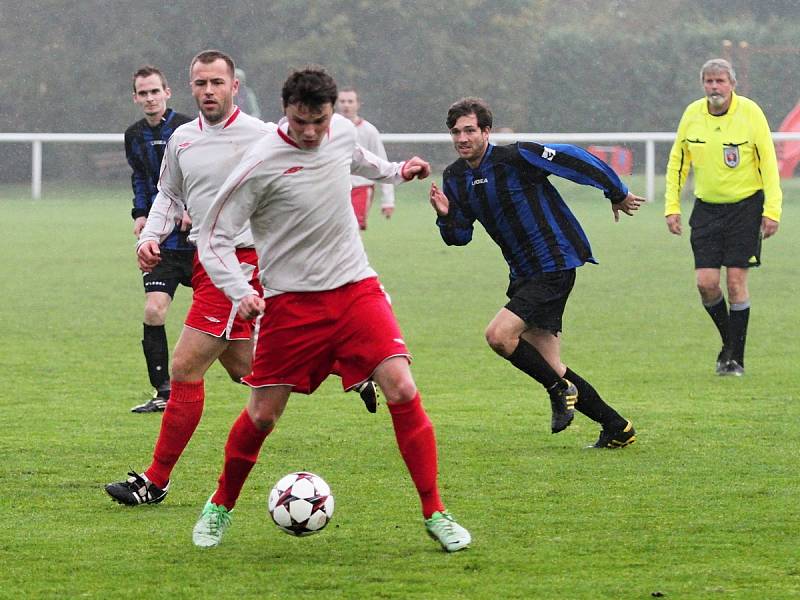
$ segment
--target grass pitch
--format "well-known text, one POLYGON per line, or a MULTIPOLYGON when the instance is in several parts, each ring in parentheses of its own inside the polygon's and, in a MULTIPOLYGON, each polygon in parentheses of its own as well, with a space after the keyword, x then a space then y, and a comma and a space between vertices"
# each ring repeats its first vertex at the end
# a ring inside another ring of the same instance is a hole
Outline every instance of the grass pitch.
MULTIPOLYGON (((557 182, 587 231, 600 265, 582 267, 564 319, 563 359, 637 426, 639 443, 621 451, 582 451, 599 430, 581 414, 563 434, 549 434, 549 403, 540 388, 491 352, 483 340, 483 329, 504 301, 507 272, 499 251, 481 231, 467 248, 447 248, 440 240, 422 183, 399 188, 397 215, 387 222, 374 209, 364 240, 371 259, 390 295, 414 358, 413 370, 440 442, 440 481, 446 504, 473 533, 473 548, 449 556, 424 534, 415 492, 397 451, 385 405, 372 416, 333 379, 312 397, 294 396, 278 428, 268 440, 234 513, 234 524, 220 548, 207 552, 192 547, 190 531, 219 473, 227 430, 247 399, 247 389, 231 384, 217 365, 208 373, 206 415, 173 475, 173 488, 163 505, 130 509, 111 503, 101 486, 147 466, 161 417, 127 412, 149 394, 140 342, 143 293, 134 258, 127 188, 48 190, 43 201, 29 201, 26 188, 0 190, 2 361, 0 395, 0 520, 0 597, 290 598, 295 597, 427 599, 550 598, 776 598, 800 598, 800 498, 797 451, 800 430, 796 252, 800 242, 796 183, 785 184, 785 215, 778 236, 764 243, 764 267, 751 274, 752 311, 745 378, 719 378, 712 374, 719 341, 694 288, 688 233, 679 239, 666 233, 660 199, 616 225, 601 192, 557 182), (291 539, 272 525, 266 512, 268 490, 284 473, 302 469, 319 472, 331 485, 337 501, 334 519, 321 535, 291 539)), ((175 343, 190 294, 180 288, 168 320, 170 346, 175 343)))

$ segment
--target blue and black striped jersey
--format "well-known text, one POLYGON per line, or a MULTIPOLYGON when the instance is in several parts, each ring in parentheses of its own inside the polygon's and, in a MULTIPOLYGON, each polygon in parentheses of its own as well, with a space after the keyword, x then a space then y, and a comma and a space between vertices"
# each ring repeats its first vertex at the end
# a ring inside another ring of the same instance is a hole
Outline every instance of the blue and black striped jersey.
MULTIPOLYGON (((157 186, 159 178, 161 162, 167 142, 174 131, 181 125, 193 119, 168 108, 160 123, 155 127, 151 127, 145 119, 141 119, 128 128, 124 135, 126 158, 132 169, 133 207, 131 213, 133 218, 146 217, 158 192, 157 186)), ((188 232, 181 233, 177 226, 171 235, 160 245, 165 248, 179 250, 193 250, 196 248, 187 239, 188 232)))
POLYGON ((489 145, 479 166, 473 170, 462 158, 446 168, 443 175, 443 190, 450 203, 448 216, 436 218, 443 239, 447 245, 465 245, 472 240, 474 222, 478 220, 501 249, 510 270, 510 280, 533 277, 541 273, 573 269, 587 262, 595 263, 588 239, 578 221, 549 180, 549 175, 556 175, 577 183, 596 187, 604 191, 607 198, 616 204, 628 195, 628 188, 608 165, 580 147, 563 144, 542 145, 537 143, 521 142, 504 146, 489 145))

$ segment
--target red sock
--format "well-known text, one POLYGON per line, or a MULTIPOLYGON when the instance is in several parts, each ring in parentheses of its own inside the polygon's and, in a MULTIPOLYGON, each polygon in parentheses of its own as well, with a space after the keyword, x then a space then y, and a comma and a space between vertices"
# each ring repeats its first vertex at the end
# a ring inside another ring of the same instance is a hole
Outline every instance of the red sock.
POLYGON ((170 479, 171 472, 190 440, 202 416, 204 401, 204 384, 203 380, 193 382, 173 381, 171 383, 171 391, 169 400, 162 418, 160 431, 154 450, 153 461, 145 472, 146 477, 159 487, 164 488, 170 479))
POLYGON ((434 428, 422 405, 418 392, 411 402, 396 404, 387 404, 392 420, 399 449, 419 494, 422 506, 423 515, 427 520, 435 511, 444 511, 437 484, 438 459, 434 428))
POLYGON ((232 426, 225 448, 225 454, 223 471, 218 481, 218 487, 211 500, 214 504, 223 505, 229 510, 233 509, 243 486, 251 470, 257 461, 263 442, 272 429, 262 430, 257 428, 245 408, 232 426))

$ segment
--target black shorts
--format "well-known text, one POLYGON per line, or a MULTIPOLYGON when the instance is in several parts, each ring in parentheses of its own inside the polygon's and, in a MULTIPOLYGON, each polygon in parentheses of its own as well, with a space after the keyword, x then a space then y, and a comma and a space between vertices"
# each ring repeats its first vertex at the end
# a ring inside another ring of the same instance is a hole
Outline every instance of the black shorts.
POLYGON ((179 284, 191 287, 194 251, 182 250, 172 250, 160 248, 161 260, 151 272, 143 274, 143 281, 145 293, 154 292, 161 292, 169 294, 172 299, 179 284))
POLYGON ((711 268, 718 269, 723 266, 741 268, 756 267, 760 265, 761 237, 761 227, 764 197, 763 191, 758 191, 753 195, 738 202, 727 204, 715 204, 696 199, 689 223, 691 230, 691 243, 694 255, 695 268, 711 268))
POLYGON ((569 270, 543 273, 533 278, 519 279, 511 281, 506 294, 510 300, 504 307, 519 317, 529 326, 549 331, 555 335, 562 330, 562 319, 567 300, 575 282, 576 273, 574 268, 569 270))

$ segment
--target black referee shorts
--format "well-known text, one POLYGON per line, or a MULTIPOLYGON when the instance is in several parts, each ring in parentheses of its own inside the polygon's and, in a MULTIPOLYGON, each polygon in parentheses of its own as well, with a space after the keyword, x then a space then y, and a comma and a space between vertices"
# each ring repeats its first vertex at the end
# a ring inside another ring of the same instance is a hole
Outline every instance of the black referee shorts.
POLYGON ((723 204, 708 203, 697 198, 689 222, 691 229, 691 243, 694 255, 695 268, 714 268, 729 267, 746 268, 760 266, 761 236, 761 226, 764 198, 763 191, 759 191, 751 196, 735 203, 723 204))
POLYGON ((169 294, 172 299, 179 284, 191 287, 194 251, 188 250, 172 250, 161 248, 161 260, 151 272, 143 274, 143 281, 145 293, 154 292, 161 292, 169 294))
POLYGON ((509 285, 507 295, 510 300, 504 307, 523 320, 527 325, 552 332, 555 335, 562 330, 562 318, 569 295, 574 285, 576 274, 575 269, 544 273, 532 278, 512 280, 509 285))

